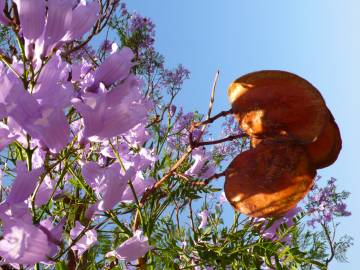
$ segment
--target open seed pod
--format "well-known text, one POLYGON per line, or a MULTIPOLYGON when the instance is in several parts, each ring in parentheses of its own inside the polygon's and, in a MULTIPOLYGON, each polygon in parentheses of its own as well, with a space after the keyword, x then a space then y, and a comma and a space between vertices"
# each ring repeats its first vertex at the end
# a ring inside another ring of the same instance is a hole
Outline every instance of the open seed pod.
POLYGON ((255 148, 264 140, 259 138, 253 137, 251 137, 250 140, 250 144, 251 148, 255 148))
POLYGON ((313 185, 313 180, 316 174, 316 170, 312 166, 306 152, 302 146, 288 143, 261 143, 255 148, 239 154, 232 162, 226 170, 226 178, 224 186, 225 194, 228 200, 236 210, 244 214, 254 217, 264 217, 281 215, 293 208, 306 195, 313 185))
POLYGON ((327 123, 324 129, 317 140, 305 146, 305 148, 314 167, 318 169, 327 167, 334 163, 337 159, 339 154, 342 147, 342 143, 340 131, 334 119, 330 113, 331 117, 327 123))
POLYGON ((250 73, 239 78, 232 83, 228 89, 228 95, 235 116, 239 122, 241 127, 250 137, 264 138, 272 137, 276 141, 294 141, 298 143, 310 143, 316 140, 322 131, 329 118, 329 115, 324 101, 320 93, 314 86, 304 79, 294 74, 284 71, 268 70, 250 73))

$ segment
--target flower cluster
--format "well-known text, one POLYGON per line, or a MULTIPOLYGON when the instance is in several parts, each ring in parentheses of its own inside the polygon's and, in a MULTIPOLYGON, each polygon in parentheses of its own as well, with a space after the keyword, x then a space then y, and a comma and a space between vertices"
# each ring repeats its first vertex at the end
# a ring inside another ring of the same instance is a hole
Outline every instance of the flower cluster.
POLYGON ((327 223, 332 221, 336 217, 340 217, 349 216, 352 214, 347 210, 347 206, 344 200, 349 196, 349 192, 337 192, 336 187, 336 179, 331 177, 323 188, 319 184, 320 177, 317 182, 308 196, 306 205, 307 211, 310 217, 308 224, 314 227, 318 223, 327 223))
POLYGON ((269 226, 269 220, 264 218, 258 218, 254 221, 257 222, 261 222, 261 233, 263 238, 266 239, 273 240, 271 241, 279 240, 288 244, 290 244, 291 240, 291 234, 286 234, 281 237, 281 233, 279 233, 280 227, 284 225, 288 228, 289 228, 295 224, 293 219, 297 213, 298 214, 302 209, 299 207, 295 207, 286 213, 282 216, 278 218, 269 226))
MULTIPOLYGON (((10 263, 15 267, 22 265, 30 266, 40 262, 49 264, 53 263, 49 258, 54 257, 63 244, 62 235, 65 223, 73 228, 69 231, 70 237, 66 243, 79 257, 98 241, 96 230, 79 222, 72 223, 64 218, 59 221, 41 218, 44 214, 36 215, 36 208, 45 205, 50 208, 49 202, 69 195, 65 191, 65 186, 70 185, 71 170, 65 170, 62 155, 75 150, 72 162, 75 170, 80 165, 85 183, 94 191, 96 197, 94 206, 86 212, 91 219, 96 211, 104 212, 110 210, 120 202, 134 202, 136 197, 140 197, 155 182, 150 178, 144 179, 142 172, 154 164, 156 157, 141 146, 147 138, 147 132, 145 128, 148 113, 153 105, 141 93, 141 80, 131 73, 133 53, 127 46, 120 49, 113 43, 111 54, 102 63, 94 65, 85 60, 80 63, 73 63, 66 58, 66 47, 73 41, 80 38, 93 27, 99 18, 100 6, 98 1, 81 1, 74 4, 73 0, 36 1, 14 0, 16 12, 7 14, 19 17, 18 45, 25 48, 20 58, 14 58, 12 62, 3 61, 0 67, 0 116, 3 120, 0 129, 2 136, 0 147, 12 150, 12 143, 16 144, 21 154, 26 156, 27 164, 19 160, 15 164, 16 176, 5 199, 0 205, 0 216, 3 226, 3 235, 0 241, 0 255, 5 263, 10 263), (122 153, 122 161, 114 162, 118 153, 122 153), (96 160, 91 159, 92 154, 99 156, 96 160), (82 160, 78 160, 78 154, 83 155, 82 160), (61 191, 59 184, 63 186, 61 191)), ((3 13, 1 21, 6 24, 11 23, 3 13)), ((5 10, 4 1, 0 1, 1 10, 5 10)), ((142 244, 146 253, 149 246, 142 244)))
POLYGON ((155 25, 150 18, 146 18, 135 12, 129 12, 124 2, 121 5, 121 23, 124 30, 124 35, 128 37, 126 44, 134 49, 136 48, 137 55, 141 58, 141 55, 145 53, 149 49, 153 48, 155 40, 155 25))

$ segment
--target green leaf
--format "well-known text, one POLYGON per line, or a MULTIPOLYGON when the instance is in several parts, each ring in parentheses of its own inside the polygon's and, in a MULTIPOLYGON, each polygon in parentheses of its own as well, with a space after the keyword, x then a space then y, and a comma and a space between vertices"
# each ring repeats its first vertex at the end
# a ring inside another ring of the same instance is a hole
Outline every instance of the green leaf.
POLYGON ((58 270, 68 270, 68 268, 65 262, 61 261, 59 263, 58 261, 55 265, 55 269, 58 270))

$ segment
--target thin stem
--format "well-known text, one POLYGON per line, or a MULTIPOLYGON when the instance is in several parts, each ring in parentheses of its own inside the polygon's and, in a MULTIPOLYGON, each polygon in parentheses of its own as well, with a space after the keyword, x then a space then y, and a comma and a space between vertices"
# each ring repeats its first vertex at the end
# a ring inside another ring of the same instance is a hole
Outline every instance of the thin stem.
POLYGON ((326 224, 324 223, 320 223, 323 229, 330 248, 330 258, 329 256, 326 260, 326 266, 330 265, 329 264, 333 259, 335 255, 335 250, 333 240, 331 238, 329 230, 326 224))
POLYGON ((243 134, 239 134, 237 135, 231 135, 222 139, 211 141, 194 142, 195 147, 203 146, 208 145, 212 145, 222 143, 228 141, 230 141, 241 138, 245 138, 248 136, 243 134))
POLYGON ((224 117, 228 115, 233 113, 233 111, 234 110, 230 109, 226 111, 223 111, 219 113, 212 117, 210 117, 204 121, 195 123, 193 124, 194 128, 196 128, 200 126, 205 125, 212 123, 218 119, 219 118, 224 117))
POLYGON ((192 200, 190 200, 189 203, 189 216, 191 224, 192 231, 195 233, 195 229, 193 217, 192 202, 192 200))

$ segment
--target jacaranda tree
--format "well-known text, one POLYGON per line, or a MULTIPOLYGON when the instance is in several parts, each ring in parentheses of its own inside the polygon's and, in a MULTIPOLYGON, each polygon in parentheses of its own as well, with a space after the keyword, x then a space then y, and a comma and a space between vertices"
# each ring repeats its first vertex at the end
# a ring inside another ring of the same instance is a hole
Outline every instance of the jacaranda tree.
POLYGON ((190 72, 181 65, 173 69, 166 68, 164 57, 154 48, 155 26, 150 19, 128 11, 124 3, 116 0, 0 0, 1 41, 0 46, 0 134, 1 196, 0 213, 1 227, 0 256, 2 269, 235 269, 326 269, 333 259, 346 261, 345 253, 352 242, 351 236, 337 236, 338 217, 350 215, 344 202, 349 193, 336 191, 336 180, 322 181, 319 176, 307 198, 282 217, 272 218, 252 218, 234 211, 231 217, 223 212, 228 203, 221 188, 228 162, 240 153, 249 149, 249 138, 239 127, 229 110, 215 114, 212 110, 217 77, 209 97, 210 103, 208 112, 186 112, 175 101, 184 81, 190 77, 190 72), (209 131, 213 121, 222 121, 222 138, 213 138, 209 131), (116 35, 116 41, 107 39, 110 32, 116 35))

